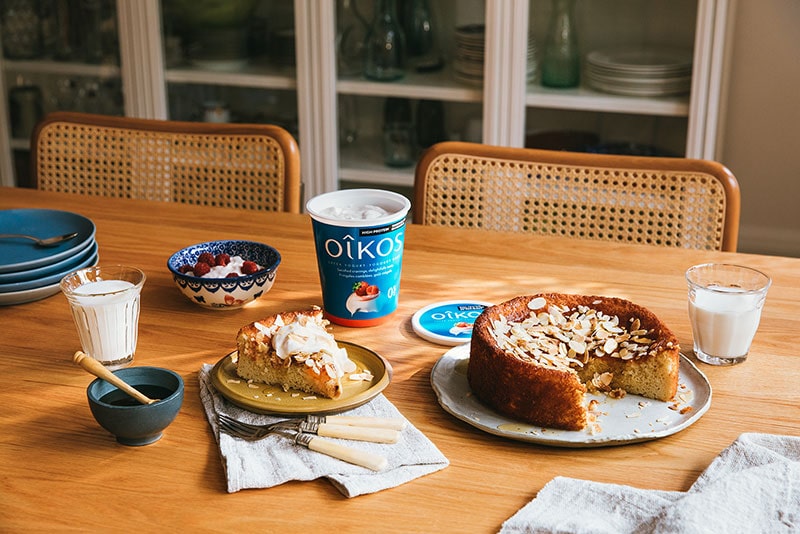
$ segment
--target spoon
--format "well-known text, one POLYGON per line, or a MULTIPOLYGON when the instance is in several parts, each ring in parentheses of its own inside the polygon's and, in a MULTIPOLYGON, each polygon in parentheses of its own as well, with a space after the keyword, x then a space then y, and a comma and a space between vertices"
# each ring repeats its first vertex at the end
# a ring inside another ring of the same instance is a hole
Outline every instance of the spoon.
POLYGON ((160 399, 151 399, 122 380, 110 371, 97 360, 81 351, 77 351, 73 357, 73 362, 83 368, 90 373, 114 385, 138 401, 143 404, 152 404, 160 399))
POLYGON ((51 247, 57 245, 62 242, 73 238, 77 236, 79 232, 73 232, 67 234, 46 238, 38 238, 34 236, 19 234, 0 234, 0 238, 21 238, 33 240, 38 246, 47 247, 51 247))

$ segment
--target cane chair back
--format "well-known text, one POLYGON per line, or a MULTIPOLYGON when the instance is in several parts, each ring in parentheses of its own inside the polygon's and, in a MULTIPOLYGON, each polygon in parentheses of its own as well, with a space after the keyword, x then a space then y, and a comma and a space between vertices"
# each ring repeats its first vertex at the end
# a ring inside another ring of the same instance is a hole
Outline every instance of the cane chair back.
POLYGON ((299 213, 301 208, 300 158, 297 143, 287 131, 275 125, 201 123, 139 119, 70 112, 56 112, 50 114, 37 125, 32 140, 32 180, 37 189, 93 195, 179 202, 201 205, 299 213))
POLYGON ((414 221, 422 224, 549 235, 695 249, 736 251, 740 205, 740 191, 734 175, 720 163, 703 160, 605 155, 493 146, 461 142, 444 142, 433 146, 423 154, 416 168, 414 221))

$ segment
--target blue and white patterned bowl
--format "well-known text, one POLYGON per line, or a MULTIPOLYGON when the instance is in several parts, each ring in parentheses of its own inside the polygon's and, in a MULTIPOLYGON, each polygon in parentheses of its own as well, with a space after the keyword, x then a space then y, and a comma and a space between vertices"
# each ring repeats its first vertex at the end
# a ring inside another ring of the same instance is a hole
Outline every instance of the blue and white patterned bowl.
POLYGON ((175 253, 169 258, 167 265, 177 285, 183 294, 193 302, 204 307, 217 310, 238 308, 266 294, 273 285, 281 258, 280 253, 274 248, 268 245, 256 242, 239 240, 222 240, 196 244, 185 248, 175 253), (254 261, 265 269, 255 273, 232 278, 204 278, 182 273, 178 270, 185 265, 194 265, 202 252, 209 252, 214 255, 225 252, 231 256, 240 256, 245 260, 254 261))

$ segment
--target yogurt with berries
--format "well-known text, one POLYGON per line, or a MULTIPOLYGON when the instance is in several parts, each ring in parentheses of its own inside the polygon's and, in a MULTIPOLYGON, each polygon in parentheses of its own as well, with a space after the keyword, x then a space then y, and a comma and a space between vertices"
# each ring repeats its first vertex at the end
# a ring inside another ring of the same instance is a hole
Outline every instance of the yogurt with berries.
POLYGON ((262 268, 253 262, 249 262, 239 256, 232 256, 227 264, 213 266, 207 274, 202 275, 203 278, 220 278, 233 277, 230 275, 240 276, 261 270, 262 268), (252 270, 252 266, 249 264, 255 264, 255 271, 252 270), (248 263, 247 267, 244 266, 248 263))
POLYGON ((236 277, 256 273, 264 268, 252 261, 247 260, 237 255, 231 256, 225 253, 220 253, 215 256, 207 252, 203 252, 198 258, 194 265, 184 265, 180 270, 183 274, 188 274, 199 277, 212 279, 236 277))

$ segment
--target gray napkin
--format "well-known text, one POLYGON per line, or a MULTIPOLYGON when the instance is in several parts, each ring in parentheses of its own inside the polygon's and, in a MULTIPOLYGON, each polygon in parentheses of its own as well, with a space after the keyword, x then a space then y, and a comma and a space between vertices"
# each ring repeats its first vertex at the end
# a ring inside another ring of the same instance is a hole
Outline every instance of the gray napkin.
MULTIPOLYGON (((219 445, 222 461, 227 477, 228 491, 232 493, 242 489, 272 487, 291 480, 311 480, 326 476, 344 496, 353 497, 394 487, 419 477, 445 468, 450 463, 429 439, 410 423, 402 432, 397 444, 384 444, 334 439, 344 445, 384 455, 388 461, 387 467, 379 472, 351 464, 305 448, 282 436, 269 436, 256 442, 246 442, 219 431, 216 414, 221 412, 246 422, 268 424, 282 419, 253 413, 239 408, 225 399, 214 389, 209 376, 212 365, 204 364, 199 374, 200 395, 208 419, 219 445)), ((381 394, 368 403, 347 412, 346 415, 400 418, 404 416, 381 394)))
POLYGON ((644 490, 622 485, 604 484, 582 480, 558 477, 549 482, 534 499, 503 524, 501 533, 638 533, 642 532, 669 533, 763 532, 767 533, 796 532, 800 527, 800 437, 745 433, 719 455, 687 492, 644 490))

